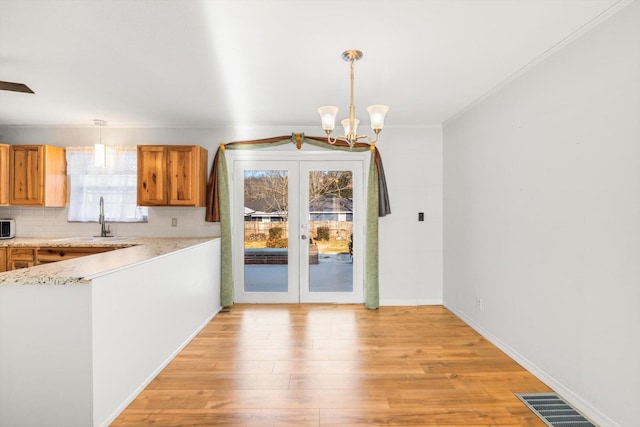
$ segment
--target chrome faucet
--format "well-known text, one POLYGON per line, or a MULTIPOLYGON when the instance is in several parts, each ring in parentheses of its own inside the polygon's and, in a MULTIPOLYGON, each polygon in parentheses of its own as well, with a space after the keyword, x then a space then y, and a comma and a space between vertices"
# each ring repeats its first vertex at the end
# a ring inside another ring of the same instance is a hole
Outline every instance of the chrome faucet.
POLYGON ((108 227, 104 218, 104 199, 101 195, 99 202, 100 208, 99 218, 99 222, 101 225, 101 232, 100 237, 110 237, 111 233, 110 228, 108 227))

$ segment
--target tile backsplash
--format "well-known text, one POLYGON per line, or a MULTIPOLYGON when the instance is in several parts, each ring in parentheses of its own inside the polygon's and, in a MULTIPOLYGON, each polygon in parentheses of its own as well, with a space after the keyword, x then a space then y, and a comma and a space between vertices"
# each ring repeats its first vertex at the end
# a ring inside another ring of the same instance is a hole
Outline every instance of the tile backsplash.
MULTIPOLYGON (((149 207, 148 223, 108 223, 113 235, 118 236, 145 237, 211 237, 220 235, 219 223, 209 223, 204 221, 205 213, 205 208, 170 207, 149 207), (172 222, 173 218, 177 219, 177 226, 172 228, 172 222)), ((16 220, 16 237, 70 237, 99 235, 101 226, 97 222, 85 223, 67 222, 67 208, 57 208, 2 206, 0 210, 0 218, 10 218, 16 220)))

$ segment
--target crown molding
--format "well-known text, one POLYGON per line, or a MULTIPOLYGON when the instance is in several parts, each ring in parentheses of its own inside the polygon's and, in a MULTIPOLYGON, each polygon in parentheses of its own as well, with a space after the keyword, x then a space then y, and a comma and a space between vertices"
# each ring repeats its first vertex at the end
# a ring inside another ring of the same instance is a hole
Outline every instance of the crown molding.
POLYGON ((591 30, 636 0, 619 0, 585 24, 555 44, 540 55, 522 67, 503 81, 488 91, 443 122, 442 125, 444 127, 451 123, 504 88, 560 50, 591 30))

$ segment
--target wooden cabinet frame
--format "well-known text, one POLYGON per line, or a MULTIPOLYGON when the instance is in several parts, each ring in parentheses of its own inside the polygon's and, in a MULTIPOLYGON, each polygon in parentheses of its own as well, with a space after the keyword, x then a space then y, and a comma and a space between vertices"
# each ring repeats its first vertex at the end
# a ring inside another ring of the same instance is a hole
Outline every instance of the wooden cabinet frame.
POLYGON ((83 246, 61 247, 20 247, 4 247, 0 248, 0 272, 32 267, 38 265, 68 260, 91 255, 122 249, 122 246, 112 246, 90 247, 83 246))
POLYGON ((9 144, 0 144, 0 206, 9 204, 9 144))
POLYGON ((37 249, 37 254, 36 265, 46 264, 56 262, 73 259, 77 258, 111 251, 121 249, 121 247, 43 247, 37 249))
POLYGON ((0 272, 2 272, 6 271, 6 248, 0 248, 0 272))
POLYGON ((9 205, 62 207, 66 206, 67 196, 66 157, 64 148, 42 145, 11 145, 9 149, 9 205))
POLYGON ((26 247, 7 247, 6 264, 6 270, 9 271, 17 269, 26 268, 32 267, 36 265, 36 248, 26 247))
POLYGON ((138 179, 137 202, 139 206, 180 206, 203 207, 206 202, 206 181, 208 154, 207 150, 198 146, 138 146, 138 179))

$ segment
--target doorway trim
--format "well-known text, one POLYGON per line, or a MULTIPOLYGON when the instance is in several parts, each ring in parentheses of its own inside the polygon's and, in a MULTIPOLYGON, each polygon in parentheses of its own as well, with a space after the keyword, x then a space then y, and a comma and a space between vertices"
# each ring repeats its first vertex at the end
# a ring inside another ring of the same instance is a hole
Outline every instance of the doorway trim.
POLYGON ((308 152, 302 153, 295 151, 261 152, 251 151, 237 151, 228 156, 230 183, 229 184, 234 286, 234 301, 243 303, 363 303, 365 283, 364 278, 366 206, 365 185, 365 166, 368 159, 365 153, 354 153, 347 159, 340 153, 308 152), (352 220, 354 237, 351 280, 352 288, 350 292, 315 292, 309 289, 309 265, 304 262, 309 259, 309 245, 303 245, 307 240, 305 228, 308 227, 308 201, 304 199, 309 191, 302 186, 307 184, 309 170, 350 170, 353 174, 353 198, 355 207, 352 220), (289 192, 288 239, 287 286, 286 291, 273 292, 269 291, 246 291, 245 241, 244 205, 244 170, 287 170, 289 192))

